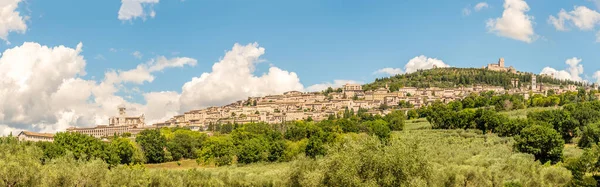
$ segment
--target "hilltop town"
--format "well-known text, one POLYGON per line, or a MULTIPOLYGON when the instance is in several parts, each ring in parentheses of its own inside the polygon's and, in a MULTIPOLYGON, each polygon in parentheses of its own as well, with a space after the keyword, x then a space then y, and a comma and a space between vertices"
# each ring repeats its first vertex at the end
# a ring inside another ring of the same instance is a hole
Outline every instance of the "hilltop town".
MULTIPOLYGON (((119 106, 119 116, 111 117, 108 125, 99 125, 95 127, 83 128, 70 127, 67 131, 87 134, 98 138, 129 133, 134 135, 146 129, 169 127, 187 127, 193 130, 207 131, 210 125, 221 124, 242 124, 254 122, 263 122, 272 124, 283 123, 287 121, 306 120, 320 121, 326 119, 330 116, 339 114, 346 110, 355 111, 362 110, 374 115, 384 115, 395 109, 419 108, 437 101, 446 103, 461 99, 471 94, 492 91, 496 93, 521 94, 526 99, 535 94, 545 95, 550 90, 558 94, 570 91, 577 91, 578 86, 573 84, 565 85, 544 85, 538 82, 539 75, 527 73, 530 78, 530 82, 521 82, 516 78, 510 80, 510 87, 483 85, 457 86, 448 88, 430 87, 425 88, 407 87, 392 89, 387 85, 371 90, 365 89, 359 84, 346 84, 340 88, 332 88, 319 92, 310 92, 290 91, 277 95, 271 95, 259 97, 249 97, 224 106, 215 106, 202 109, 188 111, 180 115, 174 116, 169 120, 153 124, 145 124, 145 116, 127 116, 125 106, 119 106)), ((511 67, 505 67, 503 57, 496 63, 490 64, 482 68, 485 71, 506 72, 516 74, 524 74, 511 67)), ((37 141, 52 141, 52 134, 45 134, 29 132, 23 132, 18 136, 22 139, 37 141)), ((595 89, 595 85, 586 89, 595 89)))

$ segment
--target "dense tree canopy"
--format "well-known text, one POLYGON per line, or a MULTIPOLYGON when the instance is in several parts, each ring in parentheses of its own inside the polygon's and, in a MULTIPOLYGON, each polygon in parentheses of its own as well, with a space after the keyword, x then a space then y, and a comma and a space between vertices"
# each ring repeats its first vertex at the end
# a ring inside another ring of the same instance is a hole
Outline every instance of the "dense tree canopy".
POLYGON ((161 131, 157 129, 155 130, 145 130, 139 133, 136 137, 136 141, 143 149, 148 163, 161 163, 165 161, 165 153, 164 149, 166 145, 166 140, 165 136, 161 135, 161 131))
POLYGON ((553 129, 549 127, 540 125, 533 125, 523 129, 519 135, 515 137, 515 145, 516 149, 522 152, 533 154, 535 158, 543 162, 543 163, 549 161, 553 162, 557 162, 561 160, 564 145, 564 141, 559 133, 553 129))
MULTIPOLYGON (((419 70, 413 73, 405 74, 399 74, 394 76, 383 78, 378 78, 372 83, 367 84, 363 86, 363 89, 368 90, 376 90, 374 89, 385 87, 386 83, 389 87, 390 91, 396 91, 400 88, 407 87, 413 87, 422 88, 437 87, 444 88, 460 86, 483 85, 499 86, 506 88, 511 88, 512 86, 511 80, 518 78, 522 86, 524 87, 531 82, 531 74, 526 73, 518 74, 503 72, 493 71, 477 68, 436 68, 438 69, 419 70)), ((566 85, 571 84, 583 86, 584 83, 567 80, 563 80, 555 79, 549 76, 538 76, 537 79, 538 84, 542 83, 546 85, 566 85)))

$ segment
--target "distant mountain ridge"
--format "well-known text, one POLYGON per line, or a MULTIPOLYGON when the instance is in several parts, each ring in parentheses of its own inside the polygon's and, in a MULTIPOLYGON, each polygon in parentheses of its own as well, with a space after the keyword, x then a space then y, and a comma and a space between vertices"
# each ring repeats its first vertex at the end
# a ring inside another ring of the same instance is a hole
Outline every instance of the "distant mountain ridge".
MULTIPOLYGON (((377 78, 374 82, 363 85, 363 90, 373 90, 384 87, 389 86, 391 92, 403 87, 429 88, 430 87, 449 88, 454 87, 480 85, 495 86, 504 87, 506 90, 514 87, 511 81, 518 79, 519 87, 525 87, 531 83, 533 73, 523 72, 518 72, 514 73, 503 71, 497 71, 480 68, 462 68, 451 67, 447 68, 436 68, 425 70, 419 70, 415 72, 406 74, 400 74, 393 76, 382 78, 377 78)), ((567 85, 588 86, 583 82, 577 82, 569 80, 559 80, 547 75, 536 75, 538 84, 559 85, 567 85)))

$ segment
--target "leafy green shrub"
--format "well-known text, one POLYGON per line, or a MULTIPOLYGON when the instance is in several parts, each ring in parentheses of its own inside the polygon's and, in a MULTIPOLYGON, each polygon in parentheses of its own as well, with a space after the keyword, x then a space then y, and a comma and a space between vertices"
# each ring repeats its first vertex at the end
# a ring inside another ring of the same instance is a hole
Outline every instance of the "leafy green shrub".
POLYGON ((539 160, 543 163, 550 161, 554 163, 560 161, 561 159, 564 145, 564 141, 559 133, 550 127, 538 125, 533 125, 523 129, 519 135, 515 137, 516 142, 515 145, 516 149, 521 152, 533 154, 537 160, 539 160))

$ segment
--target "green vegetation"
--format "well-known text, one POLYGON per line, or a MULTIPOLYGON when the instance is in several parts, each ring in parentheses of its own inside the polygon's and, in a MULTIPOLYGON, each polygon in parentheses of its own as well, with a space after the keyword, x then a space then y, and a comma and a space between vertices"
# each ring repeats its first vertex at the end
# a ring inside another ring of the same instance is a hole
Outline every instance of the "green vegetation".
POLYGON ((279 124, 258 123, 213 125, 216 130, 212 136, 182 128, 166 128, 143 131, 133 139, 127 135, 110 137, 107 142, 77 133, 58 133, 54 142, 19 142, 13 137, 0 138, 0 186, 597 186, 600 175, 600 103, 584 91, 550 96, 535 96, 528 100, 515 95, 497 95, 490 93, 469 96, 464 100, 444 104, 437 102, 427 107, 411 111, 408 118, 403 110, 395 110, 384 116, 367 114, 363 108, 357 111, 347 110, 322 121, 296 121, 279 124), (536 108, 535 100, 553 100, 559 98, 552 107, 536 108), (512 118, 507 115, 517 115, 521 117, 512 118), (513 104, 509 108, 506 101, 513 104))
MULTIPOLYGON (((478 68, 436 68, 438 69, 421 70, 408 74, 401 74, 390 77, 377 79, 372 83, 367 84, 363 86, 363 90, 374 90, 378 88, 383 88, 387 84, 389 87, 390 91, 397 91, 399 88, 408 87, 427 88, 432 87, 447 88, 461 86, 483 85, 496 86, 507 88, 512 88, 511 79, 518 78, 520 82, 520 86, 525 87, 531 82, 531 74, 528 73, 516 74, 505 72, 492 71, 478 68)), ((548 76, 538 76, 537 79, 538 84, 542 83, 546 85, 565 85, 570 84, 584 86, 584 84, 582 83, 572 81, 555 79, 548 76)))

